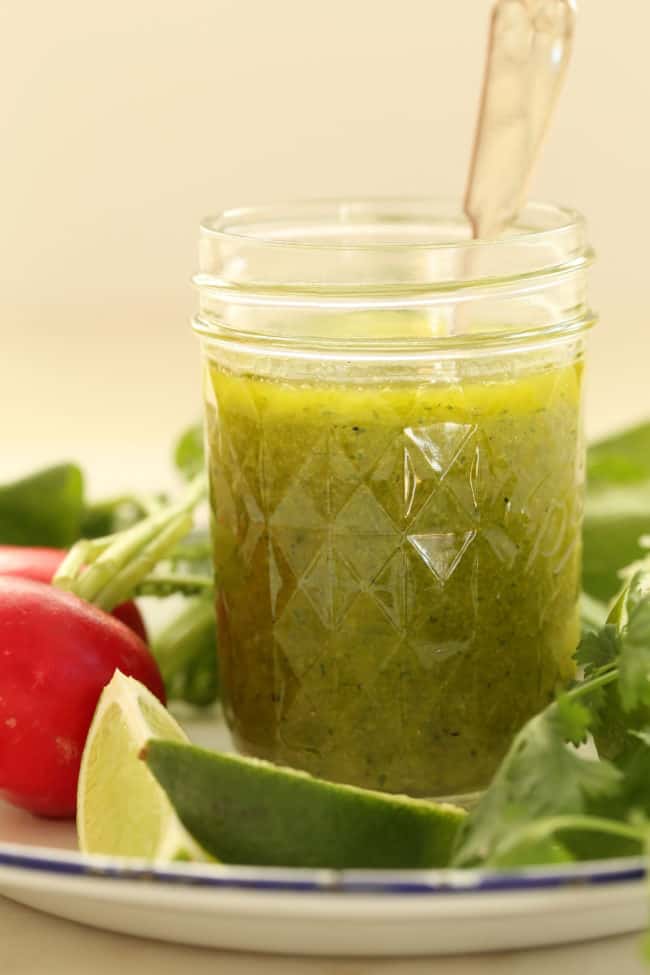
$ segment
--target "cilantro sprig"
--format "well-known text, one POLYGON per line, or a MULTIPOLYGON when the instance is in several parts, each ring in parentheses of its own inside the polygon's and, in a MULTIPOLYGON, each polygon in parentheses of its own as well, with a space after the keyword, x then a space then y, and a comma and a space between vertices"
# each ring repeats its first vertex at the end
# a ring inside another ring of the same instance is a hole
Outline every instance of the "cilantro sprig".
POLYGON ((650 828, 650 566, 636 571, 624 588, 604 626, 585 635, 575 656, 585 675, 521 728, 486 792, 470 814, 461 833, 453 861, 455 866, 508 866, 617 855, 643 851, 650 828), (596 757, 582 749, 592 735, 599 747, 596 757), (614 741, 613 758, 607 756, 614 741))

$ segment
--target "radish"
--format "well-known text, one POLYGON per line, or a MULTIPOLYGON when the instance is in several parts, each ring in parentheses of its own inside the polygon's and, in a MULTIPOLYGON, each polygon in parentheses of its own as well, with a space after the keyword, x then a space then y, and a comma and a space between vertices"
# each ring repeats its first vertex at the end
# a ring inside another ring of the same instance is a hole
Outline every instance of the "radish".
MULTIPOLYGON (((0 576, 18 577, 46 583, 51 583, 66 555, 64 550, 53 548, 6 545, 0 547, 0 576)), ((124 623, 146 642, 148 638, 146 628, 141 614, 134 601, 129 601, 115 607, 112 612, 115 617, 124 623)))
MULTIPOLYGON (((22 560, 4 550, 4 566, 13 565, 14 571, 3 576, 0 567, 0 798, 34 813, 51 817, 71 817, 75 814, 77 785, 81 756, 94 711, 104 686, 110 681, 116 669, 143 682, 164 704, 166 692, 157 662, 142 638, 113 614, 116 607, 122 608, 143 585, 148 593, 161 582, 148 574, 160 561, 165 560, 193 526, 193 510, 205 494, 205 478, 196 478, 181 502, 159 507, 145 519, 109 537, 79 541, 61 561, 61 553, 45 549, 25 550, 22 560), (50 586, 54 560, 59 563, 50 586), (25 575, 38 576, 39 582, 25 575)), ((169 580, 165 580, 161 590, 169 591, 169 580)))
POLYGON ((165 704, 165 691, 158 666, 145 643, 123 623, 75 596, 43 583, 18 578, 0 577, 0 795, 11 803, 49 817, 67 817, 75 814, 77 781, 82 751, 98 698, 117 669, 141 681, 165 704))

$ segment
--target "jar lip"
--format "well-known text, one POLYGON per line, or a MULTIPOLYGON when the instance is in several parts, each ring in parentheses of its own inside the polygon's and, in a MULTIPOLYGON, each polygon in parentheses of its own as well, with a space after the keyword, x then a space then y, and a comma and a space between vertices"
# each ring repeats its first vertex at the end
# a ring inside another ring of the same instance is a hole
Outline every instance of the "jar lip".
POLYGON ((218 243, 235 242, 291 251, 298 250, 349 251, 418 250, 441 251, 445 250, 468 251, 489 247, 497 250, 516 245, 548 244, 571 232, 582 236, 585 230, 585 219, 579 211, 560 204, 530 201, 503 234, 494 239, 472 239, 468 221, 459 202, 450 198, 378 196, 374 197, 328 197, 229 208, 203 219, 200 225, 201 239, 218 243), (395 231, 404 224, 406 218, 426 217, 432 222, 452 221, 459 234, 456 238, 445 237, 417 240, 389 236, 385 239, 355 239, 349 234, 352 228, 359 227, 364 216, 376 223, 383 218, 395 231), (304 234, 298 237, 295 232, 308 217, 313 221, 331 221, 328 238, 310 239, 304 234), (340 237, 334 235, 333 229, 339 229, 340 237), (274 225, 278 228, 273 234, 270 229, 274 225))

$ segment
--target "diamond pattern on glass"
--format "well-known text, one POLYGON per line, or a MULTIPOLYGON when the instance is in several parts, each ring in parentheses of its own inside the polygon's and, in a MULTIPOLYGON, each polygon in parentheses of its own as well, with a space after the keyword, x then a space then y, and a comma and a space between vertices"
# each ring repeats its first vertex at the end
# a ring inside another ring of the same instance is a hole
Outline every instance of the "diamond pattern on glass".
POLYGON ((300 584, 302 589, 310 599, 314 608, 325 625, 331 629, 338 627, 346 613, 353 599, 359 594, 359 581, 357 577, 331 545, 324 545, 302 577, 300 584))
POLYGON ((407 427, 404 431, 405 435, 419 450, 432 470, 442 479, 447 474, 471 437, 476 433, 477 429, 475 425, 450 422, 444 422, 417 427, 407 427))
POLYGON ((377 501, 368 485, 361 485, 335 518, 333 530, 337 533, 344 534, 360 532, 366 535, 395 535, 396 531, 393 523, 383 508, 377 501))
POLYGON ((419 535, 409 535, 408 540, 440 583, 445 584, 452 575, 469 547, 476 536, 476 531, 469 531, 464 533, 431 533, 419 535))
POLYGON ((372 696, 372 689, 378 674, 389 667, 396 653, 399 653, 400 641, 395 629, 387 621, 386 614, 370 592, 360 594, 353 604, 344 625, 352 633, 362 630, 366 635, 366 639, 361 643, 356 644, 352 653, 342 647, 337 654, 338 670, 340 681, 351 686, 356 684, 358 693, 372 696))
POLYGON ((271 525, 270 532, 272 543, 279 548, 296 579, 300 578, 317 555, 325 542, 328 534, 326 529, 315 530, 297 529, 291 526, 279 526, 271 525))
POLYGON ((391 556, 385 564, 374 577, 371 584, 370 592, 397 631, 401 632, 406 622, 406 574, 405 553, 400 547, 391 556))
MULTIPOLYGON (((242 378, 239 392, 229 375, 221 393, 216 379, 208 416, 218 584, 229 660, 224 672, 237 687, 231 698, 244 742, 268 741, 268 755, 334 778, 349 768, 349 780, 377 786, 413 787, 402 775, 418 774, 428 761, 463 764, 458 735, 464 712, 483 715, 485 735, 508 734, 501 711, 489 704, 489 688, 508 686, 512 667, 530 669, 536 708, 541 689, 554 686, 557 647, 563 645, 562 621, 572 612, 570 581, 578 578, 580 503, 575 499, 577 437, 566 436, 572 419, 562 382, 541 384, 540 409, 527 411, 528 387, 510 401, 510 392, 423 386, 417 394, 401 389, 309 388, 242 378), (268 713, 275 714, 275 727, 262 726, 268 713), (387 752, 390 736, 398 748, 387 752), (380 768, 385 782, 372 778, 380 768), (546 411, 546 394, 555 406, 546 411)), ((482 751, 484 738, 462 745, 482 751)))
POLYGON ((312 600, 298 587, 289 600, 284 611, 274 626, 274 635, 281 647, 295 675, 301 679, 327 648, 328 625, 322 621, 321 616, 314 608, 312 600))

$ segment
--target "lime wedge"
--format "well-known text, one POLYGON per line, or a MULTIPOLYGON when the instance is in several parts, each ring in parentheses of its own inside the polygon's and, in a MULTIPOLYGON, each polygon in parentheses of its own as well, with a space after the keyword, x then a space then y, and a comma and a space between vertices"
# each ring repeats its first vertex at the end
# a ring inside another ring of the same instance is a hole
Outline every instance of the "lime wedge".
POLYGON ((174 742, 188 742, 184 732, 159 701, 140 682, 117 671, 101 695, 87 739, 82 759, 78 791, 77 826, 80 849, 85 853, 140 857, 155 861, 188 860, 210 860, 181 824, 165 793, 139 757, 142 747, 152 739, 164 739, 174 742))
POLYGON ((227 863, 343 869, 399 869, 447 866, 456 834, 466 814, 457 807, 330 783, 290 769, 277 767, 264 761, 207 751, 182 742, 161 739, 149 741, 143 754, 148 767, 162 786, 182 823, 199 844, 217 859, 227 863))

